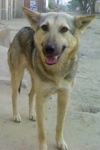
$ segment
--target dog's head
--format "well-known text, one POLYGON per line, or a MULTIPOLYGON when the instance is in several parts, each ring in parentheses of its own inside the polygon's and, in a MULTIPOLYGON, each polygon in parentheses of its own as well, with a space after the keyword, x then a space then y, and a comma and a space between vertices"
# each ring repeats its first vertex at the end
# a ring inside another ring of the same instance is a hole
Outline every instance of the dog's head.
POLYGON ((43 62, 49 65, 53 65, 57 63, 62 54, 67 56, 74 48, 77 44, 77 38, 80 33, 81 32, 87 27, 90 22, 94 19, 95 15, 80 16, 74 17, 69 15, 65 13, 58 13, 53 12, 47 13, 42 13, 34 12, 24 7, 23 10, 23 11, 31 26, 35 32, 35 36, 34 41, 35 39, 35 44, 41 55, 43 62))

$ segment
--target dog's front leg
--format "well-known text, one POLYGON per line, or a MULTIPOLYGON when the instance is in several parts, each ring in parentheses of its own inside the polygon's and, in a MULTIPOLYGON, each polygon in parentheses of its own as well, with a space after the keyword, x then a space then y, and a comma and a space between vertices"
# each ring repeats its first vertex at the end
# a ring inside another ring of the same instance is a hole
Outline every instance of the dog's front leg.
POLYGON ((61 149, 62 150, 67 150, 68 148, 66 143, 63 137, 63 125, 66 112, 67 105, 69 97, 69 92, 65 90, 59 90, 58 93, 57 109, 57 120, 56 133, 56 137, 57 147, 61 149))
POLYGON ((46 100, 45 101, 45 96, 41 95, 40 97, 40 95, 36 95, 36 107, 37 119, 38 133, 39 148, 39 150, 47 150, 46 136, 45 132, 44 123, 44 104, 46 100))

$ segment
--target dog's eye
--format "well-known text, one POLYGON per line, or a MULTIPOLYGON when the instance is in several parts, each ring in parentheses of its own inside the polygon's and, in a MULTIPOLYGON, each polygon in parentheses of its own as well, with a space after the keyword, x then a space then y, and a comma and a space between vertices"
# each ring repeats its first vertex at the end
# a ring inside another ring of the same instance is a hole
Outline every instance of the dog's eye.
POLYGON ((48 25, 43 25, 41 26, 42 30, 47 31, 49 31, 49 29, 48 25))
POLYGON ((61 33, 64 33, 68 31, 68 28, 66 27, 62 27, 60 30, 61 33))

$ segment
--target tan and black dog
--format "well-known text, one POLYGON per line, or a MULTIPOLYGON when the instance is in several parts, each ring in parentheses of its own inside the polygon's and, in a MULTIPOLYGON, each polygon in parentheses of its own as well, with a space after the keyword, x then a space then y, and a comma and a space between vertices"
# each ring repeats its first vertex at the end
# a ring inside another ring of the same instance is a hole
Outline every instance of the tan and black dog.
POLYGON ((56 133, 56 137, 57 147, 62 150, 67 150, 68 148, 63 136, 63 125, 66 112, 67 106, 75 80, 76 70, 77 70, 78 54, 77 56, 78 50, 79 36, 81 32, 85 29, 94 18, 94 15, 72 16, 65 13, 57 12, 42 13, 34 12, 24 7, 23 11, 31 26, 32 27, 25 27, 20 30, 15 36, 10 46, 8 53, 8 60, 9 66, 11 73, 12 93, 12 97, 13 113, 14 121, 18 122, 22 121, 18 111, 17 102, 17 98, 18 90, 20 86, 25 68, 27 68, 30 74, 32 83, 32 87, 29 96, 29 116, 31 120, 35 120, 37 117, 38 132, 39 150, 47 150, 47 146, 45 130, 44 123, 44 104, 47 100, 52 94, 57 93, 58 97, 57 104, 57 118, 56 133), (36 103, 36 115, 34 109, 33 111, 34 96, 36 103))

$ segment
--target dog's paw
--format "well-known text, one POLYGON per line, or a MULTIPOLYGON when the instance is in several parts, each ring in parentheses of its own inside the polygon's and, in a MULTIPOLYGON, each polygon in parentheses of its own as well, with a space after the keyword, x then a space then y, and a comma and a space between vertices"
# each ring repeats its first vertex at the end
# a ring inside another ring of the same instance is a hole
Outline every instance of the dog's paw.
POLYGON ((68 150, 68 147, 65 141, 63 139, 62 141, 58 141, 57 144, 57 148, 61 150, 68 150))
POLYGON ((36 121, 36 114, 30 114, 29 117, 30 120, 35 121, 36 121))
POLYGON ((22 122, 21 121, 21 116, 18 114, 13 116, 13 120, 18 123, 22 122))

